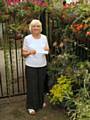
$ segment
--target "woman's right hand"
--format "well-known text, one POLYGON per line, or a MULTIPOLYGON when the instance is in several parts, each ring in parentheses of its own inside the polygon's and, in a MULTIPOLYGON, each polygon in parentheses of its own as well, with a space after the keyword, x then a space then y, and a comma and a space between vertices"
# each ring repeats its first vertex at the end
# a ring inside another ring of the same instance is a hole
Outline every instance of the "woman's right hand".
POLYGON ((25 57, 29 57, 27 56, 32 55, 36 54, 36 50, 26 50, 22 49, 22 55, 25 57))
POLYGON ((36 50, 30 50, 31 55, 32 55, 36 54, 36 50))

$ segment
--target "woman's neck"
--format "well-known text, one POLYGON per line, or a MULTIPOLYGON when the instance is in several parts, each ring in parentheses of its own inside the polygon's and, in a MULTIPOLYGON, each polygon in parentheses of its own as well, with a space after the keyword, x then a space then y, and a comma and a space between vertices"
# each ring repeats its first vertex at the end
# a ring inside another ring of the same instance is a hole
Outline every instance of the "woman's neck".
POLYGON ((40 39, 41 35, 42 34, 32 34, 32 36, 36 39, 40 39))

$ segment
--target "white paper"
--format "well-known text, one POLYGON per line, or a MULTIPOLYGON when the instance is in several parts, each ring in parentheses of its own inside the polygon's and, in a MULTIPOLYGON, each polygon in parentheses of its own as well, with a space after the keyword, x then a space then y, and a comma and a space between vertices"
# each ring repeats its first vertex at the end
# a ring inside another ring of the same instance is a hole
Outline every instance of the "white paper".
POLYGON ((44 54, 48 54, 48 51, 43 50, 39 49, 38 48, 37 53, 44 54))
POLYGON ((28 48, 31 50, 37 50, 35 51, 39 54, 48 54, 48 51, 47 51, 43 49, 32 47, 28 48))

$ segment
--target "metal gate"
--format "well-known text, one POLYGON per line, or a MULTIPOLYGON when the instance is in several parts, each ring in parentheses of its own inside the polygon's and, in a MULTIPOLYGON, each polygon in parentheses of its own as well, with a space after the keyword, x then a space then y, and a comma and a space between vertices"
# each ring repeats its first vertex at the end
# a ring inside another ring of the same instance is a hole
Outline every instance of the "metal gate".
POLYGON ((10 34, 8 32, 7 25, 9 24, 6 22, 4 23, 0 23, 0 98, 12 96, 24 94, 26 93, 26 87, 24 71, 24 60, 21 54, 21 51, 23 39, 16 39, 16 35, 14 32, 12 36, 12 31, 11 33, 11 37, 10 34))

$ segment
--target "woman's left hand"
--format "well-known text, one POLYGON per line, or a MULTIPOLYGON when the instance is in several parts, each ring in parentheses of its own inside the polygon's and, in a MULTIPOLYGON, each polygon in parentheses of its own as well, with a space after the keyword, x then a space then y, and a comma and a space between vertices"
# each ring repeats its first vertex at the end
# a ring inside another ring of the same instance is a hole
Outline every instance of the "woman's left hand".
POLYGON ((46 45, 44 48, 45 51, 49 51, 49 49, 46 45))

